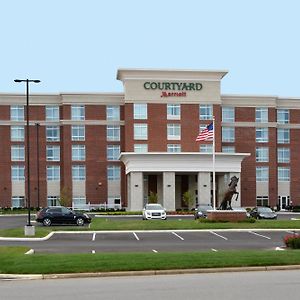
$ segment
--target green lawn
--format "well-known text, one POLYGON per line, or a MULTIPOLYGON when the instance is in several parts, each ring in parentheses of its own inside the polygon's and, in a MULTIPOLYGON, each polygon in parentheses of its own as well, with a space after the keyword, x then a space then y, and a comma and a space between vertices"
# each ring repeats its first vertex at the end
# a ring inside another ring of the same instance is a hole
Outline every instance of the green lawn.
POLYGON ((0 247, 0 273, 5 274, 48 274, 90 272, 132 271, 151 270, 184 269, 227 267, 265 266, 276 265, 293 265, 300 264, 300 250, 276 251, 227 251, 211 252, 165 253, 107 253, 85 254, 39 254, 27 255, 23 254, 29 249, 22 247, 0 247))

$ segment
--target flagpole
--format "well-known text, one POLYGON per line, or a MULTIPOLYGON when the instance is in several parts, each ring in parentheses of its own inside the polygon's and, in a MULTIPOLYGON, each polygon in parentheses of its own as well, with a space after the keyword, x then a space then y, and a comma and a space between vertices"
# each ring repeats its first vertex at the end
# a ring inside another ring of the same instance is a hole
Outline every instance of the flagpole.
POLYGON ((212 165, 213 173, 213 209, 216 210, 216 190, 215 173, 215 119, 213 115, 213 158, 212 156, 213 160, 213 167, 212 165))

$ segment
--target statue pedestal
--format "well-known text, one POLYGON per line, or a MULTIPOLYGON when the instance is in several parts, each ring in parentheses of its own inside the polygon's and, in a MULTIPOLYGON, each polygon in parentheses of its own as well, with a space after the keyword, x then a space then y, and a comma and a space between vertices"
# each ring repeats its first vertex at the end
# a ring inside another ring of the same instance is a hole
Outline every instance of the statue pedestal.
POLYGON ((247 219, 247 217, 246 212, 242 211, 226 210, 210 210, 208 211, 207 212, 207 218, 208 220, 223 221, 227 221, 234 222, 241 221, 247 219))

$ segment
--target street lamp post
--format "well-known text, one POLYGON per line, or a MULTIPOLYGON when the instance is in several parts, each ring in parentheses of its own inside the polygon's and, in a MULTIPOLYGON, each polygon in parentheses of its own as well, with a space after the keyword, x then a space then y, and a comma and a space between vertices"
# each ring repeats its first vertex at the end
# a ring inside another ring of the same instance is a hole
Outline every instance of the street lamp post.
POLYGON ((26 136, 27 160, 27 199, 28 213, 27 226, 25 226, 25 234, 26 235, 34 235, 34 229, 33 231, 29 229, 29 231, 27 231, 28 227, 32 227, 30 213, 31 206, 30 197, 30 166, 29 162, 30 152, 29 130, 29 83, 39 83, 40 81, 41 80, 21 79, 16 79, 13 81, 17 83, 26 82, 26 136), (28 234, 26 234, 26 233, 30 233, 28 234))

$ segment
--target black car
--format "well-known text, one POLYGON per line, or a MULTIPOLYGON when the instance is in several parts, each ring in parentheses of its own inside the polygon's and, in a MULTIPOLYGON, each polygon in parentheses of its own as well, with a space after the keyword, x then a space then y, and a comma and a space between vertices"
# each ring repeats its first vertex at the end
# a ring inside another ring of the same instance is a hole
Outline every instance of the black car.
POLYGON ((250 211, 250 216, 257 219, 277 219, 277 215, 271 208, 267 207, 256 207, 250 211))
POLYGON ((213 210, 213 207, 212 206, 207 204, 208 205, 199 205, 195 210, 194 216, 195 220, 199 218, 207 218, 207 211, 209 210, 213 210))
POLYGON ((38 212, 36 217, 36 221, 41 223, 45 226, 49 226, 52 224, 75 224, 79 226, 83 226, 86 223, 90 223, 91 221, 91 217, 84 213, 76 212, 69 209, 65 207, 48 207, 44 208, 38 212))

